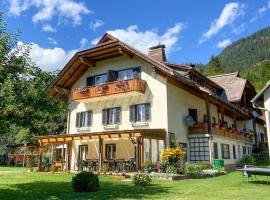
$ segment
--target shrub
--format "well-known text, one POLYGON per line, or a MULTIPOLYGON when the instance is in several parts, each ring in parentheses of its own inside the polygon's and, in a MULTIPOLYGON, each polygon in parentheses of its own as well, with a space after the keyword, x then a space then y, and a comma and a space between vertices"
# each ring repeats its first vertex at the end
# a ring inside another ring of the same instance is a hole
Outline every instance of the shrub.
POLYGON ((154 165, 151 160, 146 160, 145 162, 144 160, 143 166, 144 170, 148 172, 149 174, 151 172, 154 167, 154 165))
POLYGON ((242 166, 247 165, 251 165, 255 164, 255 160, 253 156, 251 155, 246 155, 241 159, 240 163, 242 166))
POLYGON ((152 180, 152 179, 149 175, 145 174, 141 174, 143 173, 139 174, 135 174, 132 179, 132 181, 135 185, 140 186, 145 186, 150 184, 152 180))
POLYGON ((196 163, 201 169, 202 170, 214 169, 213 168, 213 166, 210 162, 206 161, 201 161, 196 163))
POLYGON ((99 180, 98 176, 91 172, 82 172, 80 173, 75 175, 72 179, 72 186, 75 192, 93 192, 98 190, 99 186, 99 180))
POLYGON ((172 147, 164 150, 161 155, 161 160, 165 167, 165 171, 168 173, 180 173, 181 171, 181 165, 183 162, 184 156, 185 158, 185 153, 181 148, 177 147, 172 147))
POLYGON ((199 165, 195 164, 186 164, 185 170, 186 172, 186 174, 199 173, 203 172, 202 171, 201 167, 199 165))

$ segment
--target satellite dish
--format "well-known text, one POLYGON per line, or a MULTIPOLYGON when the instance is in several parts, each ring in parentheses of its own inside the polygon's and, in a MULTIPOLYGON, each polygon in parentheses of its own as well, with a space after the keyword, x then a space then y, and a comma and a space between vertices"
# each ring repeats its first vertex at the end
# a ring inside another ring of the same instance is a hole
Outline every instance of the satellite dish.
POLYGON ((252 111, 251 115, 255 118, 259 117, 258 116, 258 113, 256 111, 252 111))
POLYGON ((185 117, 185 122, 188 127, 189 127, 195 124, 195 122, 192 116, 188 115, 185 117))

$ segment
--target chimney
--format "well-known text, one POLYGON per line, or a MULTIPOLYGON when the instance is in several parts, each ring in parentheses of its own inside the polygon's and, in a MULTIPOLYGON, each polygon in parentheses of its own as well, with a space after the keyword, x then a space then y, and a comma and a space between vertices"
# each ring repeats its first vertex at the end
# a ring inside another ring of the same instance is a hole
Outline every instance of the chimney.
POLYGON ((165 45, 157 44, 159 45, 149 48, 149 51, 148 56, 160 62, 164 62, 168 61, 166 60, 165 47, 166 49, 165 45))

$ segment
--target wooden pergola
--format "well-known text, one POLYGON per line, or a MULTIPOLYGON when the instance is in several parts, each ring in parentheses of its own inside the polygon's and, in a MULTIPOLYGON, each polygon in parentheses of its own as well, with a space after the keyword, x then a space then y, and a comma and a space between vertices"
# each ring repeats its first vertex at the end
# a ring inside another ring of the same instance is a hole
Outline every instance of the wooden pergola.
POLYGON ((103 162, 104 153, 103 150, 103 140, 112 138, 117 139, 130 138, 133 142, 136 147, 136 170, 138 171, 142 169, 142 164, 144 159, 143 156, 143 139, 146 138, 163 140, 166 147, 166 131, 163 129, 141 129, 139 130, 129 130, 113 131, 95 132, 89 133, 67 134, 57 135, 39 136, 35 136, 38 140, 39 145, 39 149, 38 153, 39 157, 38 168, 41 173, 43 171, 42 162, 42 158, 44 150, 51 144, 56 145, 67 144, 67 170, 69 171, 71 170, 72 154, 72 149, 73 141, 80 140, 98 140, 99 142, 98 152, 99 170, 101 170, 101 166, 103 162))

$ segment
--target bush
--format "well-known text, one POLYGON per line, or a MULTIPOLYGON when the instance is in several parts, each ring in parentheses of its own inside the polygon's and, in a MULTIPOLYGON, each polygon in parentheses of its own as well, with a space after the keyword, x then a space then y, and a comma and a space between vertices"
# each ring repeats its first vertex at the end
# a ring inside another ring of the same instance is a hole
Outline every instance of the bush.
POLYGON ((201 169, 202 170, 214 169, 213 168, 213 166, 210 162, 206 161, 201 161, 196 163, 201 169))
POLYGON ((185 169, 186 174, 197 173, 203 172, 202 171, 202 170, 200 166, 196 164, 186 164, 185 169))
POLYGON ((251 165, 255 164, 255 160, 253 156, 251 155, 245 155, 241 160, 240 162, 241 166, 247 165, 251 165))
POLYGON ((82 172, 80 173, 75 175, 72 179, 72 186, 75 192, 93 192, 98 190, 99 186, 99 180, 98 176, 91 172, 82 172))
POLYGON ((145 174, 135 174, 132 179, 133 184, 137 185, 138 186, 145 186, 150 184, 152 180, 152 179, 149 175, 145 174))
POLYGON ((144 170, 148 172, 149 174, 152 170, 153 168, 154 170, 155 165, 153 164, 151 160, 146 160, 145 162, 144 160, 143 166, 144 170))
POLYGON ((185 152, 181 148, 177 147, 172 147, 166 149, 162 152, 161 157, 162 164, 164 164, 166 173, 177 173, 177 174, 181 173, 181 167, 182 167, 184 162, 183 160, 185 156, 185 152))

